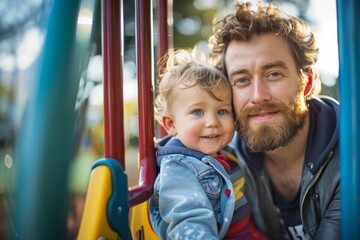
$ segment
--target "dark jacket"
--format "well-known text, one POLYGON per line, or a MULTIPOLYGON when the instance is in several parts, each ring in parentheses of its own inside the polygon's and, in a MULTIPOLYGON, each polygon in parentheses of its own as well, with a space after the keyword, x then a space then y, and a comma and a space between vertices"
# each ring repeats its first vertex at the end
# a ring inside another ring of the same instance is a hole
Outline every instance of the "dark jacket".
MULTIPOLYGON (((302 223, 306 234, 312 239, 340 239, 340 174, 338 148, 339 103, 332 99, 325 96, 309 100, 310 110, 310 126, 301 183, 299 209, 302 223)), ((262 154, 251 154, 243 143, 236 134, 231 144, 235 151, 238 159, 247 167, 246 175, 245 194, 252 207, 252 215, 257 226, 272 238, 277 240, 283 238, 282 232, 284 231, 281 221, 278 216, 277 208, 274 204, 269 178, 263 166, 262 154)))

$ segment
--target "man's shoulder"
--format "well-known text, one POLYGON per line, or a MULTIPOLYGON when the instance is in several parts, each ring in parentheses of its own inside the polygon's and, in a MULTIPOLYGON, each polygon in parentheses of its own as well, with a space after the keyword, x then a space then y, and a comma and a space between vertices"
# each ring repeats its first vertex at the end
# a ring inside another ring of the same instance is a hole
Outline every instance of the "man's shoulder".
POLYGON ((310 100, 310 104, 311 103, 316 106, 320 108, 324 107, 328 107, 333 109, 335 110, 339 109, 340 105, 339 101, 332 97, 324 95, 320 95, 320 96, 315 97, 310 100))

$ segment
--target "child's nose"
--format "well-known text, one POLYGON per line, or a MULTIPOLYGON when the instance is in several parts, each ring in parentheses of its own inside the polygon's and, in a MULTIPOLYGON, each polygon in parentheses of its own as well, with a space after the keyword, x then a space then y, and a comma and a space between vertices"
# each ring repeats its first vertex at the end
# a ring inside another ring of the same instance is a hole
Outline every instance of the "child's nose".
POLYGON ((206 121, 206 127, 216 127, 220 124, 219 123, 218 117, 214 116, 213 117, 212 115, 208 117, 206 121))

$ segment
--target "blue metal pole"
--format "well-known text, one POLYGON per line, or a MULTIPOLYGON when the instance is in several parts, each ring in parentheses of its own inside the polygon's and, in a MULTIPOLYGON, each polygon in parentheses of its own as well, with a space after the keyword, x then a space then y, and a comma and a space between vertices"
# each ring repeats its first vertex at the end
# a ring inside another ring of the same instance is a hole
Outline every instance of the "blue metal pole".
POLYGON ((337 0, 338 27, 339 57, 340 68, 339 77, 340 101, 341 105, 340 110, 340 140, 341 196, 341 239, 359 239, 360 235, 360 179, 359 138, 360 134, 359 127, 360 117, 359 119, 360 81, 360 14, 360 2, 356 0, 337 0))
POLYGON ((66 239, 67 193, 68 166, 72 153, 72 138, 75 102, 79 79, 73 75, 74 62, 75 35, 80 0, 54 0, 49 17, 43 51, 40 59, 37 73, 34 79, 23 122, 19 134, 16 149, 16 202, 14 214, 16 233, 11 238, 22 239, 66 239))

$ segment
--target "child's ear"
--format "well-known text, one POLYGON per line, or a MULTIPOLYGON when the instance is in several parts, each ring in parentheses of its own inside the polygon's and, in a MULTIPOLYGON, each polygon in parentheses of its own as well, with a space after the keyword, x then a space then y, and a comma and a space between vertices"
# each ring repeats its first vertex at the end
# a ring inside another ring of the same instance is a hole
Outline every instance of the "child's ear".
POLYGON ((304 92, 304 96, 307 97, 307 96, 311 90, 313 85, 313 73, 312 68, 309 68, 308 77, 308 81, 305 87, 304 92))
POLYGON ((172 118, 168 116, 166 116, 166 115, 162 117, 162 123, 163 127, 170 136, 175 136, 177 134, 174 122, 172 118))

